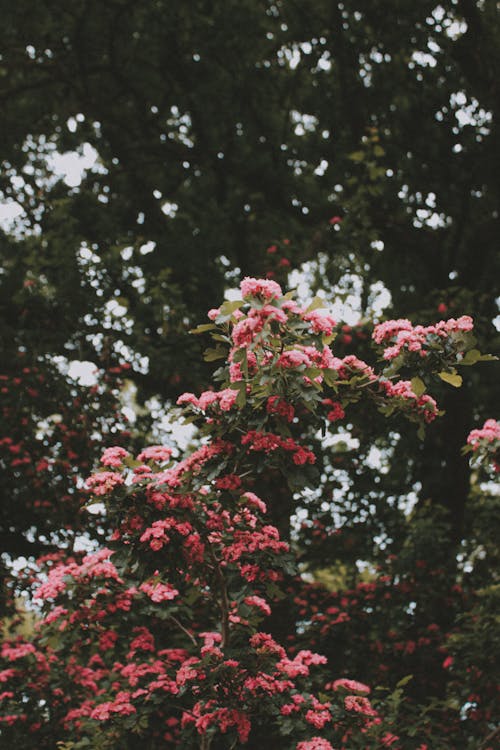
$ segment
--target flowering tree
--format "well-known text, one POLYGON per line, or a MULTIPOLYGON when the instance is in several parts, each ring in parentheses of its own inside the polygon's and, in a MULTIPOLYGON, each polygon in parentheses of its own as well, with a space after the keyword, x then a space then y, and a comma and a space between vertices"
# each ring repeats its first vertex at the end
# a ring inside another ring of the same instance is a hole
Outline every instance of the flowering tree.
MULTIPOLYGON (((286 594, 306 588, 292 514, 300 493, 321 483, 321 467, 312 447, 320 434, 326 440, 362 401, 386 417, 399 413, 422 429, 440 415, 437 403, 425 390, 434 374, 454 386, 461 385, 456 367, 482 358, 474 348, 471 317, 465 316, 428 326, 412 326, 408 320, 387 321, 376 326, 372 337, 382 356, 375 367, 351 354, 338 358, 332 349, 337 324, 316 300, 305 310, 274 281, 246 278, 241 285, 242 299, 209 311, 210 322, 194 332, 210 332, 216 345, 206 353, 207 361, 225 359, 213 377, 219 388, 178 398, 185 418, 199 426, 200 447, 181 459, 167 446, 146 447, 135 457, 121 446, 104 450, 100 469, 86 481, 92 500, 104 503, 107 523, 113 531, 105 547, 90 555, 50 561, 35 590, 35 600, 44 610, 32 639, 12 638, 3 642, 1 737, 19 747, 59 748, 133 748, 139 740, 147 747, 227 748, 270 745, 289 750, 336 750, 388 746, 401 747, 394 722, 395 696, 385 704, 370 695, 371 687, 340 671, 334 661, 299 644, 305 632, 322 645, 331 628, 351 619, 350 601, 318 601, 308 613, 309 597, 304 592, 298 617, 288 623, 289 643, 278 642, 284 631, 282 618, 292 613, 286 594)), ((490 433, 472 438, 472 447, 490 442, 490 433)), ((376 597, 383 583, 359 591, 376 597)), ((429 630, 427 647, 436 635, 429 630)))
MULTIPOLYGON (((78 534, 86 533, 97 538, 105 536, 102 519, 94 524, 91 517, 83 511, 83 481, 105 446, 119 441, 123 444, 132 444, 132 437, 120 401, 121 378, 129 366, 116 363, 112 366, 96 368, 96 383, 88 388, 62 373, 58 366, 45 357, 38 357, 20 347, 17 353, 9 353, 0 372, 0 390, 2 397, 0 444, 1 495, 0 536, 2 551, 11 561, 21 556, 32 558, 54 553, 62 546, 70 549, 78 534)), ((0 612, 12 606, 12 596, 17 590, 4 584, 10 576, 4 557, 0 563, 0 612)))

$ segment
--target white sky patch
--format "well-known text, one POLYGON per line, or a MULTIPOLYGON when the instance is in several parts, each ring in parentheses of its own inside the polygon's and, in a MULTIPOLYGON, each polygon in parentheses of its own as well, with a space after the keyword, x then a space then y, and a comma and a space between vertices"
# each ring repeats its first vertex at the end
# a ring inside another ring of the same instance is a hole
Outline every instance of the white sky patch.
POLYGON ((178 415, 174 412, 170 412, 164 415, 159 421, 157 426, 160 431, 166 433, 170 436, 170 440, 175 444, 181 453, 185 452, 193 440, 197 432, 196 426, 189 424, 184 424, 182 420, 178 420, 178 415))
POLYGON ((21 205, 15 201, 9 201, 0 204, 0 227, 5 233, 9 233, 15 230, 16 219, 19 219, 23 213, 23 209, 21 205))
POLYGON ((463 20, 454 20, 445 27, 445 32, 448 37, 455 41, 466 33, 468 27, 466 22, 463 20))
POLYGON ((492 122, 493 116, 491 112, 481 107, 479 101, 473 97, 468 99, 464 91, 458 91, 450 95, 450 104, 455 112, 455 117, 460 128, 467 126, 475 127, 481 135, 488 135, 490 131, 488 125, 492 122))
POLYGON ((68 371, 68 375, 75 380, 81 385, 86 386, 94 386, 97 382, 97 368, 94 362, 74 360, 69 363, 68 371))
MULTIPOLYGON (((356 324, 360 320, 361 297, 361 280, 353 275, 349 277, 352 284, 352 292, 346 295, 339 296, 336 298, 330 293, 321 288, 317 292, 317 296, 325 299, 325 308, 336 320, 352 325, 356 324)), ((296 290, 299 303, 306 306, 310 303, 313 297, 308 279, 311 272, 311 263, 304 263, 301 269, 293 270, 289 276, 289 286, 296 290)), ((332 294, 335 295, 335 289, 332 294)))
POLYGON ((377 281, 370 286, 370 306, 375 318, 380 318, 384 310, 392 304, 392 297, 390 292, 381 281, 377 281))
POLYGON ((371 446, 371 447, 366 458, 366 462, 369 467, 378 470, 382 473, 387 473, 388 469, 386 462, 384 462, 384 453, 380 449, 375 446, 371 446))
POLYGON ((318 176, 323 176, 325 173, 329 165, 329 164, 328 160, 322 159, 319 164, 316 168, 315 167, 314 174, 318 176))
POLYGON ((128 311, 127 307, 123 305, 116 299, 112 299, 106 303, 105 308, 106 313, 110 314, 116 317, 123 317, 128 311))
MULTIPOLYGON (((349 280, 353 291, 346 295, 344 293, 335 298, 335 290, 328 292, 323 289, 317 290, 317 296, 324 298, 325 302, 325 312, 332 314, 336 321, 353 325, 359 322, 361 315, 361 279, 355 275, 349 275, 349 280)), ((306 306, 312 301, 313 295, 308 278, 311 271, 311 263, 304 263, 301 269, 292 270, 289 275, 288 288, 295 290, 299 304, 306 306)), ((385 309, 391 304, 391 294, 381 281, 373 283, 370 287, 370 312, 376 317, 380 317, 385 309)), ((241 300, 241 291, 237 288, 230 288, 225 291, 225 299, 232 301, 241 300)))
POLYGON ((81 183, 85 175, 86 171, 91 170, 97 172, 104 173, 108 172, 98 162, 99 157, 98 152, 87 142, 82 145, 81 153, 76 151, 51 154, 47 159, 47 163, 50 169, 70 187, 78 187, 81 183))
MULTIPOLYGON (((92 540, 88 537, 83 535, 79 535, 75 537, 73 545, 73 552, 84 552, 89 553, 97 551, 99 545, 96 540, 92 540)), ((100 503, 98 504, 94 504, 93 508, 97 505, 102 505, 103 509, 105 509, 104 504, 100 503)))
MULTIPOLYGON (((152 241, 149 241, 140 246, 139 250, 140 254, 144 256, 154 251, 156 247, 156 242, 152 241)), ((122 252, 122 258, 123 256, 123 250, 122 252)))
POLYGON ((300 49, 296 46, 291 47, 293 48, 283 47, 277 52, 278 60, 285 60, 289 68, 293 70, 297 68, 300 63, 301 59, 301 54, 300 49))
POLYGON ((161 207, 161 211, 169 218, 174 218, 179 208, 178 204, 172 202, 166 201, 168 202, 163 203, 161 207))
POLYGON ((412 55, 412 60, 417 64, 422 67, 435 67, 437 63, 436 58, 431 54, 426 52, 420 51, 415 51, 412 55))

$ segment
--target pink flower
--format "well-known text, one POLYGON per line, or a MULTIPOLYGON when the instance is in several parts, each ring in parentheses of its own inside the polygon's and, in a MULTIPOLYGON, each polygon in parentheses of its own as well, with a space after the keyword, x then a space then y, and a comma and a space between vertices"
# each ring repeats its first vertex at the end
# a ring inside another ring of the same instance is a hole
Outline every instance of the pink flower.
POLYGON ((293 406, 277 396, 270 396, 267 401, 266 406, 266 411, 270 414, 276 414, 286 419, 286 421, 291 422, 296 414, 293 406))
POLYGON ((314 310, 304 314, 303 319, 311 323, 311 327, 315 333, 324 333, 327 335, 331 335, 336 324, 336 322, 330 314, 323 313, 319 310, 314 310))
POLYGON ((128 451, 121 447, 115 446, 105 449, 101 458, 101 463, 106 466, 116 467, 120 467, 123 463, 123 459, 130 455, 128 451))
POLYGON ((325 687, 328 689, 338 690, 341 688, 346 690, 368 694, 370 693, 370 687, 362 683, 355 680, 345 678, 341 678, 334 681, 325 687))
POLYGON ((157 463, 161 463, 165 462, 169 460, 172 454, 172 449, 168 447, 159 445, 156 445, 145 448, 137 457, 137 461, 153 461, 157 463))
POLYGON ((176 402, 177 405, 191 404, 198 407, 198 400, 194 394, 190 392, 185 392, 179 396, 176 402))
POLYGON ((1 656, 11 661, 14 661, 30 654, 36 653, 35 647, 30 643, 20 643, 20 642, 16 645, 11 645, 7 643, 3 643, 1 650, 1 656))
POLYGON ((267 602, 262 598, 258 596, 254 595, 252 596, 248 596, 244 599, 244 603, 249 606, 258 608, 262 612, 266 615, 271 615, 271 609, 267 602))
POLYGON ((282 367, 289 368, 299 367, 303 365, 307 367, 311 367, 313 363, 308 355, 300 350, 294 349, 283 352, 279 358, 277 364, 282 367))
POLYGON ((267 300, 282 297, 282 290, 278 283, 271 280, 257 279, 249 277, 245 277, 241 283, 240 286, 243 298, 255 296, 260 296, 267 300))
POLYGON ((143 582, 139 587, 140 590, 147 594, 152 601, 158 603, 164 601, 169 601, 174 599, 179 595, 179 591, 168 584, 143 582))
POLYGON ((303 465, 307 463, 314 464, 316 460, 315 454, 311 451, 301 446, 293 453, 292 460, 297 465, 303 465))
POLYGON ((86 486, 96 495, 104 495, 113 490, 117 486, 123 485, 124 481, 122 476, 116 473, 104 471, 106 472, 101 472, 91 475, 86 481, 86 486))
POLYGON ((241 320, 235 325, 232 331, 232 338, 236 347, 243 348, 247 346, 253 342, 255 335, 261 331, 263 327, 263 321, 256 317, 249 317, 241 320))
POLYGON ((448 332, 462 331, 467 332, 473 330, 473 319, 469 316, 465 315, 456 320, 452 318, 446 321, 445 327, 448 332))
POLYGON ((482 440, 489 442, 500 439, 500 423, 493 419, 487 419, 482 428, 472 430, 467 438, 467 444, 471 445, 475 451, 479 446, 479 442, 482 440))
POLYGON ((242 498, 246 498, 248 506, 253 507, 257 509, 263 513, 267 513, 267 507, 265 503, 256 495, 252 492, 248 491, 243 494, 242 498))
POLYGON ((344 702, 346 710, 350 711, 354 711, 369 716, 377 716, 377 712, 372 708, 370 701, 366 697, 350 695, 345 697, 344 702))
POLYGON ((393 320, 386 321, 375 326, 372 336, 373 340, 378 344, 390 339, 396 335, 401 331, 411 331, 413 327, 411 323, 408 319, 399 319, 393 320))
POLYGON ((229 411, 235 403, 238 395, 238 391, 230 388, 228 388, 219 392, 218 396, 220 408, 223 411, 229 411))
POLYGON ((333 746, 326 740, 319 737, 314 737, 310 740, 304 741, 299 742, 296 746, 296 750, 334 750, 333 746))
POLYGON ((345 412, 342 406, 339 402, 335 402, 330 399, 323 399, 322 401, 323 405, 331 407, 327 414, 327 419, 332 422, 337 421, 345 417, 345 412))

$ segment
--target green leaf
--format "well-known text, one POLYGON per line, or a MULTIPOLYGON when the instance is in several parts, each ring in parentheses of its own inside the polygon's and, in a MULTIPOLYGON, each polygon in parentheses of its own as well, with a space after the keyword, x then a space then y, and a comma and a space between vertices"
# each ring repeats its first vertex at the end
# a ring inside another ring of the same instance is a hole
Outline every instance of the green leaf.
POLYGON ((348 155, 348 158, 352 161, 356 162, 360 162, 364 160, 365 158, 365 152, 361 150, 356 151, 352 152, 348 155))
POLYGON ((336 339, 338 334, 337 333, 333 333, 329 335, 324 334, 322 338, 322 341, 323 345, 329 345, 336 339))
POLYGON ((197 335, 214 329, 216 328, 215 324, 211 323, 206 323, 208 324, 203 324, 199 325, 193 329, 192 328, 188 333, 197 335))
POLYGON ((465 355, 463 359, 459 364, 466 365, 472 365, 479 361, 481 357, 480 351, 476 349, 470 349, 465 355))
POLYGON ((220 334, 211 334, 211 336, 213 340, 222 342, 226 344, 230 344, 230 339, 227 337, 220 334))
POLYGON ((313 311, 317 309, 324 308, 325 306, 325 300, 319 296, 315 296, 309 305, 306 310, 306 314, 313 311))
POLYGON ((323 370, 322 375, 323 373, 323 379, 326 384, 331 387, 337 390, 338 375, 335 370, 323 370))
POLYGON ((425 383, 418 377, 413 377, 411 380, 411 386, 414 393, 419 397, 425 393, 426 389, 425 383))
POLYGON ((204 360, 208 362, 214 361, 220 359, 225 358, 227 353, 226 350, 219 347, 216 348, 209 348, 205 350, 204 355, 204 360))
POLYGON ((463 381, 461 376, 455 373, 451 373, 444 371, 442 371, 437 374, 443 381, 448 383, 454 387, 457 388, 461 386, 463 381))
POLYGON ((459 364, 464 365, 472 365, 478 362, 483 361, 495 361, 499 359, 495 355, 487 354, 481 354, 480 350, 474 349, 470 349, 465 355, 463 359, 459 364))
POLYGON ((231 315, 234 311, 238 309, 244 304, 244 300, 240 300, 230 301, 228 300, 223 303, 220 308, 220 315, 225 316, 231 315))
POLYGON ((413 675, 409 674, 404 677, 399 681, 398 682, 396 686, 398 688, 404 687, 406 685, 413 679, 413 675))

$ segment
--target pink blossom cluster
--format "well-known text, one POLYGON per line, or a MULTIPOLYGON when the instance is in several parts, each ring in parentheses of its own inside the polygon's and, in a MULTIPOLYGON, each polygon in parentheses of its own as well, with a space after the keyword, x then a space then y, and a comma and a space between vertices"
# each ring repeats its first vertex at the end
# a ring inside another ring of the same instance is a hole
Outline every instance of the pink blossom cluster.
MULTIPOLYGON (((113 541, 120 541, 130 563, 123 566, 128 582, 121 579, 106 550, 54 567, 38 590, 38 598, 55 598, 71 587, 61 606, 56 606, 42 624, 72 646, 82 632, 85 639, 81 656, 72 650, 64 667, 83 702, 75 708, 67 704, 65 721, 84 733, 92 720, 112 724, 98 728, 105 740, 127 728, 119 719, 143 711, 162 723, 163 740, 170 746, 192 746, 194 732, 208 740, 200 744, 245 744, 255 715, 261 729, 266 710, 274 721, 296 722, 295 750, 333 750, 331 743, 317 736, 298 742, 306 727, 316 733, 330 724, 331 737, 344 732, 342 704, 351 715, 346 722, 364 732, 380 721, 368 698, 370 687, 353 679, 339 678, 326 685, 331 700, 317 698, 302 688, 313 666, 326 664, 326 658, 309 650, 287 650, 266 633, 253 633, 255 622, 270 615, 275 586, 283 581, 290 549, 275 526, 265 523, 266 504, 248 488, 259 487, 251 466, 274 470, 277 455, 299 466, 315 463, 314 453, 291 438, 287 424, 307 412, 306 429, 322 424, 324 413, 331 422, 344 418, 343 405, 367 392, 383 408, 393 398, 391 407, 431 422, 438 410, 431 396, 416 396, 409 381, 393 382, 377 375, 369 365, 353 355, 339 359, 322 340, 333 333, 335 320, 323 312, 302 310, 294 301, 281 298, 281 288, 273 281, 246 278, 241 285, 245 312, 236 309, 224 333, 233 339, 229 359, 229 381, 248 380, 244 388, 182 395, 178 400, 204 413, 205 433, 210 441, 181 461, 170 464, 171 448, 154 445, 140 452, 134 478, 126 467, 130 453, 119 447, 105 449, 101 463, 112 470, 95 473, 87 482, 97 496, 115 492, 107 505, 108 519, 115 522, 113 541), (248 398, 244 412, 224 415, 235 406, 239 392, 248 398), (151 619, 147 627, 135 626, 141 605, 151 619), (170 712, 176 695, 182 697, 172 716, 162 712, 170 712), (186 649, 161 646, 185 643, 186 649), (182 594, 194 592, 194 603, 182 594), (278 434, 265 430, 270 422, 278 434), (126 481, 127 491, 117 491, 126 481), (170 642, 170 628, 177 634, 170 642), (316 406, 321 412, 314 423, 316 406)), ((472 321, 466 317, 423 328, 402 320, 381 324, 373 338, 418 353, 428 345, 430 336, 441 338, 470 329, 472 321)), ((317 598, 309 614, 304 596, 295 600, 301 616, 324 637, 340 622, 354 621, 348 592, 322 605, 317 598)), ((13 661, 34 653, 21 642, 9 644, 3 656, 13 661)), ((325 522, 311 518, 312 539, 332 533, 325 522)), ((492 433, 490 421, 468 441, 473 448, 492 433)), ((400 653, 412 653, 418 641, 397 642, 400 653)), ((367 600, 373 595, 372 583, 360 584, 367 600)), ((381 745, 390 746, 396 736, 386 734, 381 745)), ((0 681, 8 683, 13 675, 4 669, 0 681)), ((351 730, 347 729, 341 744, 348 743, 351 730)), ((495 422, 494 439, 498 438, 499 425, 495 422)), ((5 695, 15 694, 7 683, 5 695)), ((217 318, 220 310, 212 310, 211 319, 217 318)))
POLYGON ((159 582, 144 582, 139 587, 140 590, 147 594, 152 601, 158 603, 164 601, 169 601, 174 599, 179 595, 179 591, 169 584, 163 584, 159 582))
POLYGON ((292 422, 295 415, 295 408, 285 400, 277 396, 270 396, 266 403, 266 411, 270 414, 274 414, 284 418, 288 422, 292 422))
POLYGON ((248 506, 255 508, 264 514, 267 512, 267 507, 265 503, 253 492, 247 491, 241 497, 245 498, 248 506))
POLYGON ((346 678, 340 678, 325 686, 326 689, 332 689, 336 691, 340 689, 347 690, 353 692, 358 692, 366 694, 370 694, 370 687, 358 681, 346 678))
MULTIPOLYGON (((236 348, 241 348, 252 344, 257 334, 261 332, 267 324, 273 321, 283 324, 287 323, 288 319, 287 315, 284 310, 274 305, 268 304, 260 308, 251 308, 248 313, 248 316, 241 319, 234 325, 231 335, 233 341, 236 348)), ((241 311, 240 316, 234 315, 237 317, 242 317, 241 311)))
POLYGON ((214 405, 218 405, 221 411, 229 411, 234 405, 238 395, 238 390, 227 388, 219 392, 213 391, 204 391, 198 399, 193 393, 188 392, 181 395, 177 400, 178 405, 190 404, 196 408, 204 412, 210 407, 214 405))
POLYGON ((190 473, 196 474, 200 472, 204 464, 218 456, 223 455, 229 455, 234 451, 234 447, 231 443, 219 439, 215 439, 210 443, 202 446, 186 458, 180 461, 174 466, 153 475, 152 480, 156 486, 166 485, 173 489, 178 488, 181 484, 184 477, 190 473))
POLYGON ((218 477, 215 481, 215 485, 217 489, 232 491, 238 490, 242 484, 241 480, 239 476, 234 474, 228 474, 224 476, 218 477))
POLYGON ((473 321, 470 316, 462 316, 458 319, 450 319, 446 321, 439 321, 436 325, 424 326, 420 325, 414 326, 408 319, 403 319, 386 321, 375 326, 372 337, 377 344, 392 340, 392 345, 384 350, 383 357, 387 360, 395 359, 404 349, 410 352, 419 352, 421 356, 426 356, 430 337, 446 338, 455 333, 472 331, 473 321))
POLYGON ((334 422, 344 418, 345 416, 345 412, 342 406, 339 402, 335 402, 331 399, 327 398, 322 400, 322 404, 328 408, 327 415, 327 419, 332 422, 334 422))
POLYGON ((170 542, 172 532, 176 533, 183 537, 189 536, 193 530, 191 523, 184 521, 179 521, 173 517, 168 517, 164 519, 154 521, 151 526, 146 529, 140 537, 139 542, 149 542, 150 549, 157 551, 170 542))
POLYGON ((245 277, 241 283, 240 288, 243 298, 254 297, 261 297, 267 300, 276 299, 282 297, 282 290, 278 283, 271 280, 258 279, 249 277, 245 277))
POLYGON ((220 552, 222 559, 226 562, 239 563, 257 552, 267 552, 278 556, 289 551, 289 547, 287 543, 279 539, 279 534, 276 528, 270 525, 266 525, 260 530, 235 530, 232 542, 228 539, 225 544, 221 547, 220 552))
POLYGON ((156 463, 163 463, 169 461, 172 455, 172 449, 166 446, 158 445, 150 446, 144 449, 138 454, 137 459, 139 461, 153 461, 156 463))
MULTIPOLYGON (((229 376, 230 382, 238 382, 244 379, 244 375, 240 361, 234 361, 234 356, 238 349, 232 349, 229 353, 228 359, 229 363, 229 376)), ((245 353, 247 364, 248 374, 251 375, 255 374, 257 367, 257 358, 254 352, 250 349, 245 349, 245 353)))
POLYGON ((500 422, 493 419, 487 419, 482 428, 472 430, 466 440, 470 450, 486 459, 485 464, 490 465, 494 472, 500 472, 500 422))
POLYGON ((467 444, 472 446, 472 450, 478 450, 482 441, 489 443, 500 439, 500 422, 493 419, 487 419, 482 428, 472 430, 467 438, 467 444))
POLYGON ((121 467, 124 459, 130 456, 129 452, 123 448, 118 446, 113 446, 104 450, 101 459, 101 465, 108 466, 116 468, 121 467))
MULTIPOLYGON (((12 646, 9 642, 2 643, 1 652, 1 656, 11 661, 14 661, 22 658, 30 654, 36 654, 36 649, 32 643, 24 642, 19 642, 12 646)), ((1 682, 5 681, 3 678, 1 682)))
POLYGON ((326 740, 319 737, 314 737, 309 740, 299 742, 296 746, 296 750, 334 750, 334 749, 330 742, 326 740))
POLYGON ((271 609, 266 600, 261 597, 254 595, 252 595, 245 597, 244 602, 247 606, 258 608, 264 615, 271 615, 271 609))
POLYGON ((192 712, 185 712, 182 718, 182 726, 186 726, 191 722, 195 724, 197 730, 200 735, 205 735, 210 726, 217 725, 223 734, 227 732, 230 727, 235 727, 237 731, 240 742, 243 744, 247 742, 251 727, 250 720, 246 714, 236 709, 224 708, 215 708, 215 701, 208 701, 204 703, 200 700, 193 708, 192 712))
POLYGON ((304 320, 311 323, 311 327, 314 333, 322 333, 329 336, 333 333, 336 323, 332 316, 319 310, 313 310, 313 311, 304 313, 302 317, 304 320))
POLYGON ((100 721, 108 720, 113 714, 117 714, 126 716, 131 714, 136 713, 136 709, 130 701, 131 697, 130 692, 119 691, 113 701, 107 701, 97 705, 90 713, 90 718, 100 721))
POLYGON ((313 362, 308 354, 302 349, 291 349, 286 351, 281 354, 277 362, 278 366, 285 368, 295 368, 303 366, 309 368, 313 366, 313 362))
POLYGON ((422 414, 426 423, 431 423, 438 416, 438 408, 435 400, 427 394, 417 396, 412 389, 411 381, 398 381, 394 383, 388 380, 380 380, 380 386, 388 397, 401 399, 411 406, 412 409, 422 414))
POLYGON ((349 695, 344 698, 344 703, 346 710, 361 713, 367 716, 377 716, 377 712, 372 706, 368 698, 363 696, 349 695))
POLYGON ((86 480, 86 486, 91 490, 94 495, 101 496, 105 495, 112 491, 117 486, 124 484, 124 479, 119 473, 103 471, 92 475, 86 480))
POLYGON ((56 566, 49 571, 46 581, 37 588, 35 596, 40 599, 54 599, 67 588, 69 577, 76 581, 82 581, 101 578, 113 580, 119 583, 123 583, 116 568, 109 558, 114 552, 106 547, 96 552, 85 556, 80 565, 73 561, 56 566))
POLYGON ((242 445, 249 445, 249 450, 254 451, 261 451, 268 453, 281 449, 292 453, 292 460, 297 465, 303 465, 307 463, 314 464, 316 460, 314 453, 310 450, 299 445, 291 438, 282 438, 278 435, 268 432, 261 432, 254 430, 250 430, 241 439, 242 445))

